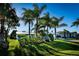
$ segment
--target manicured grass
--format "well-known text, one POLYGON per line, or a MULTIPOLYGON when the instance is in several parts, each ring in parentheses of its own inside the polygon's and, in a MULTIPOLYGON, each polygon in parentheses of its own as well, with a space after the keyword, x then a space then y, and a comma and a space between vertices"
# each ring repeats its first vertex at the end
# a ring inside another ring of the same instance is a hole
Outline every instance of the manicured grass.
POLYGON ((59 56, 66 55, 79 55, 79 48, 78 50, 79 46, 79 45, 76 45, 76 43, 69 42, 62 40, 56 40, 53 42, 48 42, 47 44, 52 47, 54 52, 53 51, 54 55, 61 55, 59 56), (52 45, 52 43, 53 43, 53 44, 52 45))
POLYGON ((9 50, 11 50, 12 48, 12 50, 16 48, 16 46, 17 48, 18 46, 21 52, 21 55, 31 55, 36 56, 36 55, 40 56, 38 55, 42 56, 40 55, 45 56, 52 56, 50 55, 56 56, 54 55, 59 56, 64 56, 68 55, 66 56, 72 55, 70 56, 74 55, 72 56, 79 55, 79 45, 75 45, 77 44, 73 42, 69 42, 64 40, 57 40, 49 42, 42 43, 38 44, 28 44, 23 47, 20 46, 20 48, 19 45, 19 41, 17 40, 10 40, 9 43, 10 41, 9 46, 9 50))

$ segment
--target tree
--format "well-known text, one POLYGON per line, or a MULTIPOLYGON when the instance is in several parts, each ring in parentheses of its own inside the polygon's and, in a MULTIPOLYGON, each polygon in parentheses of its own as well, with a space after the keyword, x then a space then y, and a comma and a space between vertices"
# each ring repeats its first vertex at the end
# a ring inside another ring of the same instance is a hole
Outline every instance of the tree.
POLYGON ((30 24, 33 24, 33 19, 34 21, 33 16, 33 11, 31 9, 27 9, 23 8, 24 12, 23 13, 23 19, 25 22, 25 26, 28 22, 29 26, 29 39, 30 37, 30 24))
POLYGON ((70 32, 68 30, 64 29, 63 34, 64 32, 64 38, 70 37, 70 32))
POLYGON ((40 16, 45 9, 46 9, 46 5, 44 5, 40 7, 36 4, 33 4, 34 10, 33 8, 34 13, 34 17, 36 21, 35 27, 36 35, 37 37, 38 28, 39 24, 38 26, 40 16))
MULTIPOLYGON (((7 32, 4 38, 5 30, 6 30, 6 32, 9 28, 14 27, 15 27, 18 22, 17 18, 18 20, 18 18, 15 11, 12 7, 11 4, 7 3, 3 4, 0 4, 0 14, 1 18, 0 16, 1 26, 1 33, 3 38, 7 39, 7 34, 8 34, 7 32), (8 27, 7 30, 5 28, 6 28, 5 25, 8 27)), ((7 40, 6 39, 6 41, 7 41, 7 40)))
MULTIPOLYGON (((5 27, 6 29, 5 25, 9 26, 8 25, 9 21, 8 20, 9 18, 15 21, 16 20, 9 17, 14 15, 14 13, 13 11, 11 15, 10 12, 10 10, 12 10, 11 4, 7 3, 2 4, 4 3, 0 4, 0 22, 1 28, 0 37, 0 41, 1 39, 4 40, 0 42, 2 45, 2 53, 3 55, 7 55, 8 48, 7 35, 8 33, 4 30, 6 30, 5 27), (5 53, 4 54, 4 52, 5 52, 5 53)), ((14 22, 10 22, 10 24, 14 24, 14 22)), ((15 17, 14 16, 14 18, 15 18, 15 17)))
MULTIPOLYGON (((72 28, 74 26, 79 27, 79 18, 77 18, 76 21, 73 22, 71 26, 72 28)), ((77 35, 76 35, 77 37, 79 36, 77 35)))
POLYGON ((77 20, 72 23, 71 28, 73 26, 77 26, 78 28, 79 24, 79 17, 77 20))
POLYGON ((60 22, 65 18, 63 16, 59 18, 55 17, 52 18, 51 25, 54 29, 55 33, 55 39, 56 37, 56 28, 61 27, 67 26, 67 24, 63 23, 60 22))
POLYGON ((7 14, 10 7, 10 4, 0 4, 0 14, 1 18, 0 16, 1 26, 1 34, 3 38, 4 41, 4 32, 5 28, 4 27, 4 23, 6 19, 7 14))
POLYGON ((6 33, 6 38, 7 40, 7 35, 10 29, 14 29, 12 28, 16 29, 16 26, 20 26, 19 22, 19 18, 16 14, 16 12, 14 8, 12 8, 8 10, 7 18, 6 22, 5 20, 7 26, 6 33))
POLYGON ((49 13, 47 13, 41 18, 42 22, 41 20, 42 24, 42 25, 44 28, 44 30, 47 26, 47 35, 48 33, 48 28, 51 28, 51 22, 52 18, 51 18, 49 13))

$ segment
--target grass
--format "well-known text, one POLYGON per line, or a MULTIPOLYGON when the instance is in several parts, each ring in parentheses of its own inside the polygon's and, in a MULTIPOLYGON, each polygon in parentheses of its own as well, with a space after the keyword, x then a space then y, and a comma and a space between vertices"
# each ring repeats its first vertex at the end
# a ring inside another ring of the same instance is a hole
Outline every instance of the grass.
POLYGON ((55 40, 50 42, 46 42, 38 44, 26 44, 25 46, 21 47, 19 41, 18 40, 10 39, 8 40, 9 44, 9 47, 8 52, 9 50, 9 55, 23 55, 24 56, 25 55, 30 56, 28 55, 33 56, 79 56, 79 47, 78 43, 65 41, 66 40, 55 40), (17 49, 16 50, 16 48, 17 48, 17 49))
POLYGON ((79 55, 79 48, 78 50, 79 46, 79 45, 75 45, 76 43, 69 42, 62 40, 56 40, 53 42, 47 43, 48 45, 52 47, 55 55, 61 55, 59 56, 65 55, 63 56, 69 55, 67 56, 71 55, 76 56, 74 55, 79 55), (53 44, 52 45, 52 43, 53 43, 53 44))

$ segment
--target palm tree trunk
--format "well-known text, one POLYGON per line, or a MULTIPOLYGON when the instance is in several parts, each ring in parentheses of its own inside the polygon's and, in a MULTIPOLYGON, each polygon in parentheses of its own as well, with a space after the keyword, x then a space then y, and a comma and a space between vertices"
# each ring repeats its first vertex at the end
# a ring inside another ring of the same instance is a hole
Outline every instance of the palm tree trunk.
POLYGON ((1 19, 1 32, 3 40, 4 40, 4 19, 1 19))
POLYGON ((70 39, 71 37, 71 33, 68 34, 70 34, 69 37, 70 39))
POLYGON ((7 40, 8 36, 8 28, 5 32, 5 41, 8 42, 7 40))
POLYGON ((30 37, 30 21, 29 23, 29 39, 30 37))
POLYGON ((64 31, 64 38, 66 38, 66 33, 64 31))
POLYGON ((4 31, 4 19, 2 19, 1 22, 1 32, 3 35, 4 31))
POLYGON ((48 33, 48 25, 47 27, 47 35, 48 33))
POLYGON ((69 33, 67 31, 67 38, 69 38, 69 33))
POLYGON ((38 18, 36 18, 36 36, 37 38, 38 26, 38 18))
POLYGON ((56 27, 54 28, 55 32, 55 40, 56 38, 56 27))

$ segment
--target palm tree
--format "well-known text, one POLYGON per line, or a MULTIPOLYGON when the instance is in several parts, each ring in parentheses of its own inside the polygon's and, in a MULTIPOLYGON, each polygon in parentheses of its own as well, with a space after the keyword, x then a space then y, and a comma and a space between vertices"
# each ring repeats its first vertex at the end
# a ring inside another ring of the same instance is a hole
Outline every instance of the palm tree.
POLYGON ((79 27, 79 18, 77 18, 77 20, 72 23, 71 27, 73 27, 74 26, 79 27))
POLYGON ((36 4, 33 4, 34 10, 33 8, 34 13, 34 17, 36 21, 36 27, 35 32, 36 30, 36 37, 37 35, 38 28, 39 24, 38 26, 40 16, 45 9, 46 9, 46 5, 44 5, 40 7, 36 4))
POLYGON ((73 26, 77 26, 78 28, 79 24, 79 17, 77 20, 72 23, 71 28, 73 26))
POLYGON ((71 33, 67 30, 65 28, 63 32, 64 34, 64 38, 66 38, 70 36, 69 34, 71 33))
POLYGON ((30 29, 31 31, 30 24, 34 25, 33 24, 33 11, 31 9, 27 9, 23 8, 24 12, 23 13, 23 19, 25 22, 25 26, 28 22, 29 26, 29 39, 30 37, 30 29))
POLYGON ((51 18, 49 13, 47 12, 41 19, 43 24, 42 25, 44 28, 44 30, 47 26, 47 35, 48 33, 48 28, 51 28, 51 22, 52 18, 51 18))
POLYGON ((54 29, 55 33, 55 39, 56 37, 56 28, 60 27, 67 26, 67 24, 63 23, 60 22, 65 18, 63 16, 59 18, 55 17, 52 18, 51 25, 54 29))

